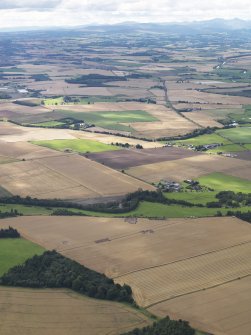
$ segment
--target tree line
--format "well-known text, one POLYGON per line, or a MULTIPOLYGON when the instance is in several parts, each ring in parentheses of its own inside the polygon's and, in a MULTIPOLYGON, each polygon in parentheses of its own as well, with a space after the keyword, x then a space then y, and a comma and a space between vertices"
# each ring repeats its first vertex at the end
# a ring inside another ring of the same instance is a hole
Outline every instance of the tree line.
POLYGON ((0 229, 0 238, 20 238, 20 236, 19 232, 15 229, 9 226, 9 228, 4 229, 0 229))
POLYGON ((165 318, 155 322, 150 326, 145 327, 141 329, 137 328, 129 332, 122 334, 123 335, 192 335, 196 334, 194 329, 190 327, 189 323, 186 321, 181 320, 175 321, 177 320, 172 320, 168 317, 165 318))
POLYGON ((9 211, 3 211, 5 212, 0 211, 0 219, 9 218, 13 217, 22 216, 23 214, 18 212, 16 209, 12 209, 9 211))
POLYGON ((63 256, 55 251, 47 251, 39 256, 36 255, 26 261, 23 265, 19 265, 12 268, 0 278, 0 285, 36 288, 69 288, 79 293, 95 298, 123 302, 125 302, 136 305, 132 297, 132 291, 129 285, 125 285, 115 284, 113 280, 104 275, 85 267, 74 261, 63 256))

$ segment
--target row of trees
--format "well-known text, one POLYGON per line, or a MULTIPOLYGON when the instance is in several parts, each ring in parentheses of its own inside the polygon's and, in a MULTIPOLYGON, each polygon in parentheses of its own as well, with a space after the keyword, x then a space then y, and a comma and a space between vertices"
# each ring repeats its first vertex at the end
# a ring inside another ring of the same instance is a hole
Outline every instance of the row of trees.
POLYGON ((169 317, 167 317, 157 322, 154 322, 153 325, 145 327, 141 329, 137 328, 127 333, 122 334, 125 335, 194 335, 196 331, 192 328, 191 328, 188 322, 181 320, 175 321, 177 320, 172 320, 171 321, 169 317))
POLYGON ((9 211, 3 211, 5 212, 0 211, 0 219, 8 218, 13 217, 22 216, 22 213, 19 213, 16 209, 12 209, 9 211))
POLYGON ((20 236, 19 232, 15 229, 9 226, 9 228, 5 229, 0 229, 0 238, 20 238, 20 236))
POLYGON ((68 288, 85 295, 99 299, 111 300, 130 303, 134 303, 130 286, 115 284, 113 280, 105 276, 105 275, 89 269, 82 265, 59 254, 55 251, 46 251, 45 253, 39 256, 36 255, 30 259, 29 259, 22 265, 15 266, 2 276, 0 280, 1 285, 35 288, 68 288))

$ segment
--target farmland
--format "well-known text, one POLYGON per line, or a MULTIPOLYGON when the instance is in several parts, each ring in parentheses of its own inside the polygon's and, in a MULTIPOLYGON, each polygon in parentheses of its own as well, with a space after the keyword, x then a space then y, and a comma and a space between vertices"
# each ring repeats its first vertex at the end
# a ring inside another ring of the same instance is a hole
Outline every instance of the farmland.
POLYGON ((185 318, 190 320, 190 321, 193 326, 215 334, 226 334, 235 335, 237 326, 243 334, 247 334, 250 330, 250 323, 248 315, 250 300, 246 293, 250 290, 250 275, 248 277, 219 286, 208 290, 197 292, 181 297, 170 300, 156 305, 149 309, 151 312, 160 316, 165 316, 167 309, 171 317, 175 318, 179 315, 184 315, 185 318), (235 305, 238 305, 238 327, 236 320, 233 316, 236 312, 235 305), (211 303, 217 304, 217 308, 211 308, 211 303))
POLYGON ((53 157, 44 157, 40 159, 35 159, 28 161, 21 161, 16 163, 4 164, 0 165, 0 184, 8 191, 13 194, 23 196, 31 196, 41 198, 47 198, 80 199, 106 197, 116 197, 130 192, 135 191, 139 188, 154 189, 154 187, 125 175, 121 173, 79 156, 78 155, 61 155, 53 157), (85 174, 81 173, 85 170, 85 174))
POLYGON ((36 141, 32 143, 34 144, 61 151, 72 151, 80 153, 95 152, 99 152, 117 150, 119 149, 115 146, 113 146, 105 144, 95 141, 80 139, 74 139, 70 140, 66 140, 38 141, 36 141))
POLYGON ((173 161, 168 161, 157 163, 143 165, 130 168, 126 171, 128 174, 145 181, 150 182, 156 182, 162 179, 168 179, 180 181, 187 179, 193 179, 198 178, 201 176, 215 172, 219 172, 246 179, 251 180, 250 168, 251 168, 250 162, 238 159, 234 159, 222 157, 214 155, 200 154, 201 155, 180 159, 173 161))
POLYGON ((229 190, 237 193, 240 192, 245 193, 249 193, 251 188, 251 182, 248 180, 243 179, 227 175, 220 173, 211 173, 213 174, 206 175, 199 178, 199 182, 203 185, 205 185, 208 187, 212 188, 216 191, 229 190))
POLYGON ((63 117, 72 117, 78 119, 82 119, 89 124, 95 124, 95 126, 113 130, 130 131, 130 127, 126 125, 127 123, 142 122, 152 122, 158 120, 146 112, 138 110, 139 111, 122 111, 118 112, 114 111, 110 112, 109 111, 99 112, 93 112, 89 113, 87 112, 83 113, 79 112, 79 113, 68 111, 60 111, 63 117))
MULTIPOLYGON (((169 315, 173 318, 188 320, 195 329, 216 335, 251 334, 251 324, 249 320, 250 300, 246 293, 250 291, 251 228, 250 224, 251 162, 251 89, 251 34, 249 29, 234 30, 221 27, 218 32, 218 20, 201 27, 199 23, 193 24, 191 29, 186 26, 135 24, 84 27, 0 34, 0 192, 0 227, 13 226, 22 234, 21 240, 0 240, 0 276, 13 266, 42 251, 55 249, 63 255, 91 269, 105 274, 116 283, 130 285, 139 310, 128 305, 83 297, 67 289, 43 289, 0 287, 0 333, 4 335, 21 334, 28 335, 61 334, 120 335, 137 327, 141 328, 152 322, 149 311, 158 317, 169 315), (174 193, 168 188, 169 184, 178 186, 174 193)), ((107 296, 106 286, 97 291, 101 299, 107 296)), ((84 290, 82 277, 73 285, 84 290)), ((94 293, 95 279, 86 291, 94 293)))
POLYGON ((36 290, 37 289, 12 288, 0 287, 0 308, 1 312, 0 321, 2 334, 8 335, 13 334, 14 331, 24 335, 29 335, 32 328, 32 334, 37 335, 53 334, 72 335, 78 334, 83 331, 91 335, 99 335, 107 334, 118 335, 122 332, 132 330, 133 328, 145 326, 149 324, 148 318, 138 311, 124 305, 117 303, 98 300, 88 298, 68 290, 58 289, 54 290, 50 289, 36 290))
MULTIPOLYGON (((63 217, 23 217, 11 219, 11 225, 17 228, 25 236, 47 248, 56 248, 63 254, 98 271, 103 272, 114 278, 120 283, 127 282, 132 286, 135 297, 140 304, 161 317, 168 313, 177 319, 182 316, 184 307, 183 302, 193 305, 194 314, 189 314, 190 308, 185 314, 194 326, 209 332, 215 331, 220 333, 226 326, 221 321, 231 313, 229 308, 222 308, 230 286, 234 286, 236 306, 242 304, 244 291, 248 284, 247 279, 238 279, 250 274, 250 266, 247 260, 250 256, 250 226, 246 223, 234 218, 174 219, 166 221, 139 219, 136 224, 130 224, 127 220, 121 218, 111 219, 86 217, 82 218, 71 218, 70 226, 68 219, 63 217), (216 314, 210 312, 208 322, 204 321, 207 316, 207 309, 199 309, 199 305, 192 303, 201 300, 216 314), (218 294, 218 299, 209 299, 212 291, 218 294), (216 318, 218 308, 222 317, 216 318)), ((232 328, 245 318, 245 309, 240 309, 237 320, 233 319, 232 328)), ((8 226, 10 219, 0 221, 0 227, 8 226)), ((230 303, 232 312, 236 310, 230 303)), ((250 326, 242 326, 248 330, 250 326)))
POLYGON ((1 239, 0 242, 0 276, 6 272, 12 267, 16 265, 22 264, 25 260, 31 257, 36 254, 41 254, 44 250, 43 248, 29 241, 22 238, 18 238, 14 239, 1 239))
POLYGON ((251 127, 240 127, 236 128, 223 130, 219 130, 218 133, 222 136, 230 140, 235 143, 240 143, 244 144, 249 143, 251 142, 251 127))
POLYGON ((164 161, 170 161, 175 160, 181 158, 192 156, 196 156, 196 153, 186 150, 180 148, 168 147, 160 148, 147 149, 135 150, 122 150, 115 152, 107 152, 99 154, 90 154, 88 157, 93 160, 106 165, 112 168, 119 169, 125 169, 130 167, 159 162, 164 161))

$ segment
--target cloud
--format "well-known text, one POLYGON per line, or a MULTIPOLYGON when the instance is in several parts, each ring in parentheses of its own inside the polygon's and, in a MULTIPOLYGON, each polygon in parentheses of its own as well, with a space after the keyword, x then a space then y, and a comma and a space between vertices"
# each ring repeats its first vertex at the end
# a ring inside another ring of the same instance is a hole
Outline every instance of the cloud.
POLYGON ((21 0, 0 0, 0 12, 1 14, 0 27, 27 26, 70 26, 97 23, 106 24, 128 21, 151 22, 167 22, 182 21, 205 20, 215 18, 223 18, 228 19, 235 18, 250 19, 251 5, 250 0, 212 0, 208 1, 194 0, 126 0, 124 1, 118 0, 21 0))
POLYGON ((55 8, 58 4, 60 4, 62 0, 40 0, 36 1, 32 0, 0 0, 0 10, 7 10, 15 9, 32 10, 34 9, 39 10, 43 10, 55 8))

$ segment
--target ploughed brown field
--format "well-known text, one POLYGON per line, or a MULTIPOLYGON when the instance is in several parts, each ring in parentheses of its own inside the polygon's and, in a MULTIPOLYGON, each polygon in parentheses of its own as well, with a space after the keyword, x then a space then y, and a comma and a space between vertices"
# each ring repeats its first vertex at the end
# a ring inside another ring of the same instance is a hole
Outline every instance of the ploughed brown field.
POLYGON ((236 154, 238 159, 246 160, 250 161, 251 159, 251 151, 243 151, 242 152, 238 152, 234 153, 236 154))
POLYGON ((137 327, 141 328, 149 324, 149 319, 137 310, 118 303, 99 300, 88 298, 69 290, 57 289, 39 289, 41 290, 20 288, 0 287, 0 331, 1 335, 75 335, 83 334, 94 335, 117 335, 131 330, 137 327))
POLYGON ((229 317, 229 309, 222 309, 229 296, 224 287, 230 283, 235 286, 235 293, 231 305, 231 313, 236 316, 230 320, 233 328, 243 323, 243 335, 249 335, 251 328, 244 321, 246 313, 245 309, 239 308, 243 301, 243 290, 247 285, 244 278, 251 275, 251 226, 247 223, 238 219, 229 217, 194 219, 182 219, 162 220, 80 217, 20 217, 1 220, 0 227, 12 226, 18 229, 23 236, 49 249, 55 249, 66 256, 100 272, 105 273, 117 282, 131 285, 136 301, 141 305, 162 316, 171 313, 178 318, 184 318, 184 307, 189 307, 185 318, 201 329, 218 334, 226 334, 222 320, 229 317), (200 294, 209 300, 207 309, 196 309, 197 298, 200 294), (211 290, 219 290, 219 299, 210 299, 211 290), (207 319, 207 310, 219 312, 219 319, 209 315, 207 319), (175 306, 181 299, 188 300, 189 304, 181 308, 182 304, 175 306), (205 328, 203 322, 206 318, 208 321, 205 328), (194 309, 189 309, 190 303, 194 309))
POLYGON ((180 148, 172 147, 161 147, 163 148, 143 149, 133 149, 114 151, 98 153, 94 153, 88 154, 88 158, 115 169, 126 169, 131 167, 136 166, 147 164, 156 163, 164 161, 170 161, 198 155, 200 155, 193 151, 180 148))

